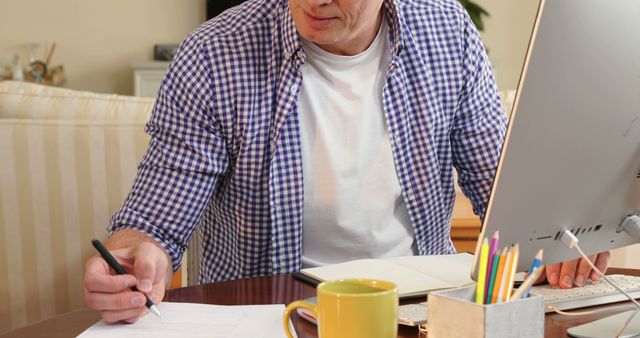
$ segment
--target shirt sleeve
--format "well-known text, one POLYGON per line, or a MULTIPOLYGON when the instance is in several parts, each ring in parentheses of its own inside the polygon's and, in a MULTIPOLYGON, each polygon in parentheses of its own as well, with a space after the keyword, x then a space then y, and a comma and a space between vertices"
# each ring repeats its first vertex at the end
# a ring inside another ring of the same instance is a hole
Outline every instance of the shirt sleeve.
POLYGON ((184 251, 210 199, 217 180, 227 169, 229 162, 224 139, 212 113, 212 93, 211 64, 207 58, 205 50, 196 33, 192 33, 183 42, 162 83, 149 121, 144 129, 151 136, 148 148, 140 164, 131 190, 122 207, 113 215, 108 228, 109 233, 124 229, 133 229, 146 233, 159 242, 170 254, 174 271, 178 269, 184 251))
POLYGON ((499 160, 501 150, 507 127, 507 117, 503 110, 491 66, 478 32, 465 12, 462 30, 462 50, 464 86, 461 91, 451 136, 454 164, 458 172, 458 182, 463 192, 470 200, 473 206, 473 211, 483 220, 493 180, 499 160))

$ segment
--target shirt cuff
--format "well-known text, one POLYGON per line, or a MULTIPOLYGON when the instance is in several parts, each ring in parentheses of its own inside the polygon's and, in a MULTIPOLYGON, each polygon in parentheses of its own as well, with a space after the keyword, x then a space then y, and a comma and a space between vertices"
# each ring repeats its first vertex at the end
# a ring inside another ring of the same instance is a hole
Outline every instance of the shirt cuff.
POLYGON ((172 268, 173 272, 177 271, 181 265, 182 257, 184 253, 184 248, 173 243, 173 242, 165 232, 160 228, 146 224, 120 224, 113 219, 111 223, 108 227, 107 231, 110 235, 118 231, 128 229, 135 230, 147 235, 153 239, 165 249, 171 258, 172 268))

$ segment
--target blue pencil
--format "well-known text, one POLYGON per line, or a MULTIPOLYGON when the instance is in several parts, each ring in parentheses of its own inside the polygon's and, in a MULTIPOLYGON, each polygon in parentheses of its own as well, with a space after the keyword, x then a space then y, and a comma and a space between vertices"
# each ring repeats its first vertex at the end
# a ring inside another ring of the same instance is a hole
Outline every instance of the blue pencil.
MULTIPOLYGON (((541 264, 543 256, 543 249, 540 249, 536 255, 528 272, 528 274, 532 274, 535 270, 539 268, 541 264)), ((530 286, 525 292, 523 296, 523 298, 525 298, 529 297, 530 286)))

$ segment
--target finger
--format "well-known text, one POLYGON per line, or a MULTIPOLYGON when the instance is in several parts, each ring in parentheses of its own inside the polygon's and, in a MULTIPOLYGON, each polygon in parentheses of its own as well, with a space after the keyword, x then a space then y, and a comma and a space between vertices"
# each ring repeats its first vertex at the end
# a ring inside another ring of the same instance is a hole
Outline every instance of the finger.
MULTIPOLYGON (((592 269, 588 262, 584 259, 580 259, 578 265, 575 277, 573 284, 580 287, 584 285, 585 280, 589 277, 590 274, 592 269)), ((588 256, 588 259, 592 262, 596 261, 595 260, 597 255, 590 255, 592 256, 588 256)))
POLYGON ((89 308, 97 310, 119 310, 130 309, 140 307, 145 307, 146 299, 145 295, 139 292, 128 291, 115 294, 103 293, 86 293, 85 298, 85 303, 89 308))
POLYGON ((558 285, 562 288, 572 288, 574 279, 576 272, 579 259, 572 260, 563 262, 561 267, 560 274, 560 280, 558 285))
POLYGON ((100 312, 102 319, 107 323, 112 324, 117 323, 123 321, 129 323, 133 323, 138 319, 147 311, 146 307, 138 307, 130 309, 122 310, 108 310, 100 312))
POLYGON ((91 292, 117 293, 128 289, 137 284, 134 276, 130 275, 112 275, 106 262, 100 257, 97 256, 90 259, 87 263, 85 268, 84 285, 85 289, 91 292))
POLYGON ((136 249, 134 255, 135 258, 133 268, 134 274, 138 280, 137 287, 141 292, 147 293, 151 292, 154 284, 165 276, 163 276, 165 270, 158 266, 161 262, 160 255, 165 254, 157 246, 152 243, 141 243, 136 249))
MULTIPOLYGON (((594 264, 602 273, 606 273, 606 271, 608 267, 611 256, 611 251, 606 251, 608 252, 603 252, 598 254, 594 264)), ((590 277, 593 281, 597 281, 601 278, 600 276, 597 272, 593 271, 592 272, 590 277)))
POLYGON ((164 280, 161 280, 161 281, 155 284, 154 285, 152 291, 149 295, 150 298, 154 304, 159 304, 162 300, 164 298, 165 288, 165 284, 164 280))
POLYGON ((561 267, 562 263, 556 263, 558 264, 554 264, 548 265, 546 267, 546 274, 545 274, 549 284, 553 286, 557 286, 559 282, 559 279, 561 267))

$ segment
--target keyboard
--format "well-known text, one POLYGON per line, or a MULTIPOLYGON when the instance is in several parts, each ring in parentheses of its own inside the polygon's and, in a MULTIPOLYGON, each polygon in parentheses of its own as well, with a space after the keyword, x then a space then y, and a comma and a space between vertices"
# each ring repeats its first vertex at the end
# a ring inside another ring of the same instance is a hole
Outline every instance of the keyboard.
MULTIPOLYGON (((533 286, 531 290, 531 294, 541 295, 545 299, 545 313, 554 312, 551 305, 560 310, 568 310, 585 307, 611 303, 628 300, 626 296, 620 293, 604 280, 596 282, 589 281, 582 287, 575 287, 571 289, 562 289, 558 287, 552 287, 548 285, 541 285, 533 286)), ((616 285, 636 299, 640 298, 640 277, 635 276, 617 275, 608 275, 607 277, 616 285)))
POLYGON ((414 304, 400 305, 398 309, 398 323, 402 325, 411 326, 416 326, 427 322, 427 311, 428 307, 426 301, 418 304, 414 304))

